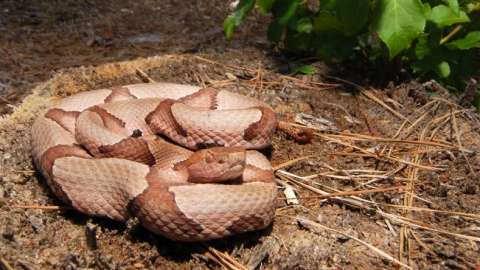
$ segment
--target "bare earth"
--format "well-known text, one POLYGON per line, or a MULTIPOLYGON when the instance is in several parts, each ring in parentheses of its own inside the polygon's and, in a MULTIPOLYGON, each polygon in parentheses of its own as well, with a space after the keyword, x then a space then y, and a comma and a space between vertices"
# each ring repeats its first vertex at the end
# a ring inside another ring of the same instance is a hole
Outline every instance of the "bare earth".
POLYGON ((345 83, 334 89, 322 86, 327 71, 318 63, 319 73, 307 76, 286 76, 278 73, 282 63, 264 39, 265 21, 255 16, 247 20, 230 44, 223 39, 221 24, 230 7, 222 1, 145 1, 132 1, 3 1, 0 7, 0 51, 4 57, 0 58, 0 112, 5 115, 0 120, 0 269, 223 269, 393 269, 399 268, 398 260, 414 269, 478 269, 480 265, 480 181, 478 175, 480 168, 480 126, 477 113, 460 106, 440 88, 411 83, 380 90, 362 90, 345 83), (269 155, 274 166, 301 157, 309 157, 277 170, 279 185, 278 207, 274 224, 265 230, 200 244, 173 242, 148 232, 133 220, 126 225, 82 215, 57 201, 31 163, 30 126, 52 96, 62 96, 95 88, 143 82, 136 72, 139 68, 154 80, 194 84, 212 84, 262 99, 274 107, 281 120, 291 123, 302 113, 330 121, 323 131, 316 131, 311 143, 299 144, 284 132, 277 132, 269 155), (97 250, 87 246, 86 227, 96 227, 97 250), (284 193, 285 187, 294 188, 299 205, 287 204, 284 193), (213 254, 219 251, 240 265, 228 266, 213 254), (345 191, 334 198, 320 195, 345 191), (38 206, 60 206, 53 209, 42 209, 38 206))

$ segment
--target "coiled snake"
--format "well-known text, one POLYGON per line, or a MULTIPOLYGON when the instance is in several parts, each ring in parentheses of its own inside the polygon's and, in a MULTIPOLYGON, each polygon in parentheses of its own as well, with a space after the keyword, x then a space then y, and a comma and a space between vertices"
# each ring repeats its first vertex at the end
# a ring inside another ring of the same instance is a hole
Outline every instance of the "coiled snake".
POLYGON ((142 225, 153 232, 174 240, 189 241, 201 241, 264 228, 272 222, 275 208, 276 187, 270 162, 256 150, 269 146, 277 123, 273 110, 263 102, 224 90, 166 83, 129 85, 84 92, 60 100, 36 119, 32 128, 32 147, 34 162, 45 178, 50 188, 56 196, 79 211, 89 215, 103 216, 119 221, 125 221, 131 217, 136 216, 142 225))

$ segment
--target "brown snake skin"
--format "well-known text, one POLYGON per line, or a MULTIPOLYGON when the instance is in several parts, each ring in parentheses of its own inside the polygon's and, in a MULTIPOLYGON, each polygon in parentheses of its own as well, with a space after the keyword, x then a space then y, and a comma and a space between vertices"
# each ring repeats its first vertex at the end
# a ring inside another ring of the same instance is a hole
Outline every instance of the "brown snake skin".
POLYGON ((123 221, 136 216, 142 225, 153 232, 174 240, 187 241, 203 241, 264 228, 272 222, 275 209, 275 199, 277 191, 270 163, 263 155, 252 149, 260 149, 270 145, 272 136, 277 125, 275 114, 269 106, 260 101, 223 90, 167 83, 129 85, 84 92, 62 99, 37 118, 32 128, 32 147, 34 162, 45 178, 50 188, 56 196, 82 213, 123 221))

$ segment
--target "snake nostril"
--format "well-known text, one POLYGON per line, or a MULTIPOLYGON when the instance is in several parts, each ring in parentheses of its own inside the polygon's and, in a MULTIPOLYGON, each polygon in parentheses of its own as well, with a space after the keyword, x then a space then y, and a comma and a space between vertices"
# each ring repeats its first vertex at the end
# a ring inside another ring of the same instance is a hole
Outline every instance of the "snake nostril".
POLYGON ((142 136, 142 131, 138 129, 136 129, 132 132, 131 137, 133 138, 137 138, 142 136))

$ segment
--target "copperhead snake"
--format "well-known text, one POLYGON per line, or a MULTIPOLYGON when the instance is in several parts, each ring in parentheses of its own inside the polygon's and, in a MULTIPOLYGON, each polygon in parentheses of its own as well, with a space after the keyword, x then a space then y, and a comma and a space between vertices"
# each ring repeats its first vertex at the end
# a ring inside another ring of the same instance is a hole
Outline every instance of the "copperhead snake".
POLYGON ((58 100, 36 119, 32 127, 32 153, 36 167, 40 170, 53 193, 63 201, 86 215, 101 216, 122 222, 136 216, 144 228, 170 239, 184 241, 200 241, 214 239, 267 227, 272 222, 275 209, 276 188, 271 165, 265 156, 255 150, 269 146, 277 123, 275 113, 268 105, 255 99, 223 90, 168 83, 137 84, 83 92, 58 100))

